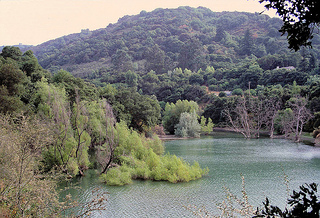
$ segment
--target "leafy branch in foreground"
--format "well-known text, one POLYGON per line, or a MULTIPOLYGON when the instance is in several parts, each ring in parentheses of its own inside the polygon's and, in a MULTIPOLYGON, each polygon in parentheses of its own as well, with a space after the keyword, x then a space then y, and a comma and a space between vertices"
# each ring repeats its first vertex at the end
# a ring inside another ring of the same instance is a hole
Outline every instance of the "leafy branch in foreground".
MULTIPOLYGON (((287 200, 289 207, 282 210, 277 206, 272 205, 267 197, 263 204, 263 208, 258 208, 255 212, 253 205, 249 204, 248 195, 245 188, 245 183, 243 175, 242 177, 242 198, 238 197, 234 194, 228 188, 224 187, 226 198, 221 203, 217 204, 217 207, 221 213, 218 215, 212 215, 204 206, 198 207, 195 205, 189 205, 184 207, 194 215, 198 217, 228 217, 226 218, 235 217, 248 217, 257 218, 261 217, 266 218, 273 218, 277 217, 282 218, 319 218, 320 212, 320 200, 317 187, 317 184, 314 183, 302 185, 300 187, 300 191, 293 190, 293 192, 287 200)), ((288 192, 288 180, 285 174, 285 184, 287 187, 288 192)))
POLYGON ((89 217, 91 216, 93 212, 97 212, 101 213, 101 211, 106 210, 107 198, 108 192, 102 192, 99 188, 95 188, 92 192, 92 199, 89 201, 80 203, 82 202, 77 201, 72 198, 71 194, 66 195, 63 202, 60 203, 60 206, 55 215, 70 217, 89 217))
POLYGON ((290 205, 290 209, 285 208, 283 211, 277 206, 270 205, 270 201, 267 197, 266 200, 263 204, 264 204, 264 209, 258 209, 254 218, 261 217, 267 217, 267 218, 271 217, 292 218, 296 217, 305 218, 319 218, 320 206, 320 201, 319 196, 317 192, 317 184, 311 183, 312 184, 307 184, 300 186, 300 192, 294 191, 288 200, 288 204, 290 205))
POLYGON ((316 0, 260 0, 260 3, 266 2, 265 8, 270 9, 276 9, 279 16, 282 17, 283 25, 279 31, 283 33, 283 34, 287 33, 289 35, 287 37, 289 45, 289 48, 294 49, 295 51, 299 50, 301 46, 311 46, 312 42, 311 40, 313 37, 315 30, 319 30, 320 18, 319 13, 320 1, 316 0))

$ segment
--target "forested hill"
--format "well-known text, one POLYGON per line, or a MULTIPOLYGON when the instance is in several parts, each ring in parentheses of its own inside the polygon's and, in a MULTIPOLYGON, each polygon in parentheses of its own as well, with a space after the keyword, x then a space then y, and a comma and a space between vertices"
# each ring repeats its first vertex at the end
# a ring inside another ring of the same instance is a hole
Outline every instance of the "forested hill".
POLYGON ((151 12, 142 11, 139 15, 121 17, 116 24, 110 24, 105 28, 93 31, 83 30, 79 33, 73 34, 49 41, 32 48, 40 63, 44 68, 53 70, 63 68, 80 77, 86 77, 94 71, 105 68, 109 71, 124 71, 132 70, 142 72, 153 70, 159 74, 172 70, 177 67, 186 68, 196 72, 200 67, 204 69, 209 65, 215 67, 230 67, 230 63, 236 63, 245 56, 252 54, 259 58, 268 54, 283 53, 288 53, 286 38, 281 36, 278 30, 282 24, 282 20, 275 18, 271 18, 267 15, 256 13, 224 12, 213 12, 206 8, 180 7, 176 9, 157 9, 151 12), (247 29, 251 32, 246 35, 247 29))
POLYGON ((116 86, 134 87, 140 94, 155 95, 159 101, 168 102, 175 102, 180 99, 202 101, 211 91, 215 91, 256 88, 260 85, 266 86, 273 85, 292 85, 295 80, 298 85, 305 85, 311 76, 320 74, 318 62, 320 58, 320 38, 317 34, 313 39, 313 49, 302 48, 300 52, 289 51, 286 38, 279 33, 282 23, 280 19, 257 13, 233 12, 213 12, 206 8, 180 7, 176 9, 157 9, 151 12, 142 11, 139 15, 122 17, 116 24, 109 24, 106 28, 93 31, 86 30, 56 39, 31 48, 38 59, 41 66, 53 73, 62 69, 69 71, 75 76, 89 80, 100 87, 110 83, 116 86))

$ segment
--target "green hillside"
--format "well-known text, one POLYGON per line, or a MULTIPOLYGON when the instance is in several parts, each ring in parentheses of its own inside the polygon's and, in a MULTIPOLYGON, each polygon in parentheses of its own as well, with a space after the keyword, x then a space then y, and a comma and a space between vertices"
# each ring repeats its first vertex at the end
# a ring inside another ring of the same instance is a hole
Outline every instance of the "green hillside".
POLYGON ((157 73, 164 73, 177 67, 186 68, 195 71, 208 65, 216 67, 223 67, 230 66, 230 62, 236 63, 245 56, 252 54, 259 58, 268 54, 283 53, 288 53, 286 38, 280 36, 278 30, 282 24, 281 20, 257 13, 221 12, 217 13, 205 8, 180 7, 176 9, 157 9, 149 13, 143 11, 138 15, 122 17, 116 24, 110 24, 105 28, 94 31, 84 30, 79 33, 66 36, 42 44, 33 49, 43 67, 53 69, 62 67, 81 77, 85 77, 102 68, 106 68, 110 71, 123 71, 132 70, 142 72, 153 70, 157 73), (250 30, 250 39, 243 39, 247 30, 250 30))
MULTIPOLYGON (((219 103, 216 97, 221 91, 241 95, 244 91, 249 89, 255 94, 269 87, 280 86, 290 90, 293 84, 304 87, 301 91, 301 95, 309 97, 311 101, 309 107, 314 111, 319 111, 317 88, 319 81, 320 38, 317 34, 313 39, 313 49, 303 48, 298 52, 294 52, 288 49, 287 39, 278 32, 282 24, 282 20, 258 13, 232 12, 214 12, 205 8, 180 7, 176 9, 157 9, 149 13, 144 11, 137 15, 122 17, 116 24, 109 24, 106 28, 93 31, 86 30, 56 39, 31 48, 42 67, 49 70, 57 78, 65 73, 56 73, 62 69, 71 72, 73 76, 104 88, 109 84, 108 89, 120 90, 118 94, 110 93, 99 93, 111 103, 121 117, 122 112, 127 111, 115 104, 120 99, 125 99, 123 93, 135 93, 150 96, 160 102, 160 106, 164 109, 167 102, 175 103, 179 100, 197 101, 205 113, 206 117, 211 117, 215 123, 222 122, 221 108, 216 108, 219 103), (216 110, 218 114, 213 114, 211 110, 216 110), (122 91, 128 88, 132 91, 122 91)), ((141 124, 131 124, 139 129, 141 124)), ((289 100, 288 95, 283 101, 289 100)))
POLYGON ((116 24, 109 24, 106 28, 93 31, 86 30, 50 41, 32 48, 41 65, 52 72, 62 69, 69 71, 75 76, 90 80, 99 86, 105 83, 135 87, 143 94, 156 95, 159 101, 174 102, 179 99, 198 100, 208 89, 212 91, 231 90, 238 88, 247 89, 250 81, 251 88, 255 88, 259 85, 291 84, 296 80, 298 85, 303 85, 311 74, 317 74, 317 62, 319 58, 320 38, 317 34, 313 41, 313 50, 304 49, 299 53, 290 51, 285 37, 278 32, 282 24, 282 20, 258 13, 230 12, 213 12, 206 8, 180 7, 176 9, 157 9, 149 13, 144 11, 137 15, 120 18, 116 24), (283 68, 276 72, 270 70, 289 66, 296 70, 290 71, 289 75, 284 78, 287 73, 283 68))

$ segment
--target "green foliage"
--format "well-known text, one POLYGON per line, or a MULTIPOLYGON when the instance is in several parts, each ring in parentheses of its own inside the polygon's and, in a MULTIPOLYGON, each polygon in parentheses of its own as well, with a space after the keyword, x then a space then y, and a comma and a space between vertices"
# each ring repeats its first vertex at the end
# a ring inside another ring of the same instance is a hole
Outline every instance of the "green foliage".
POLYGON ((107 174, 102 174, 98 177, 100 181, 109 185, 116 186, 120 186, 132 183, 131 176, 130 172, 126 171, 124 166, 120 168, 113 168, 109 170, 107 174))
POLYGON ((15 111, 18 112, 24 107, 23 103, 18 96, 10 96, 10 95, 6 87, 2 85, 1 87, 0 85, 0 103, 1 101, 0 108, 0 112, 3 113, 10 113, 15 111))
POLYGON ((319 217, 320 205, 319 196, 317 192, 317 184, 311 183, 312 184, 307 184, 300 186, 300 192, 294 191, 288 200, 288 204, 291 205, 289 209, 282 210, 277 206, 270 205, 270 201, 267 197, 266 200, 263 204, 264 204, 264 209, 260 208, 256 211, 256 217, 281 217, 285 218, 288 217, 315 218, 319 217))
POLYGON ((240 43, 240 48, 238 49, 240 49, 239 53, 242 55, 248 55, 248 56, 252 54, 253 52, 254 44, 252 34, 248 28, 245 32, 244 36, 240 43))
POLYGON ((117 167, 109 169, 106 175, 102 174, 100 177, 101 180, 109 185, 123 185, 131 183, 131 179, 144 179, 168 181, 173 183, 182 182, 186 182, 200 178, 208 172, 208 169, 201 169, 198 163, 196 162, 192 165, 173 155, 165 154, 167 155, 162 156, 164 149, 161 141, 156 137, 152 139, 148 138, 148 139, 134 131, 128 129, 124 123, 117 124, 117 134, 119 138, 119 146, 117 147, 115 152, 118 157, 116 161, 119 165, 117 167))
POLYGON ((289 45, 289 48, 294 49, 296 52, 302 46, 311 46, 311 39, 313 38, 314 30, 319 25, 320 21, 320 17, 318 12, 318 8, 320 8, 320 3, 316 0, 306 1, 286 0, 282 1, 276 0, 260 0, 260 4, 266 2, 265 8, 270 9, 276 9, 278 14, 283 20, 283 25, 279 31, 283 33, 283 34, 287 33, 288 35, 287 37, 289 45))
POLYGON ((176 125, 179 123, 180 115, 184 112, 192 113, 195 112, 197 113, 199 109, 199 107, 197 103, 193 101, 183 100, 184 101, 178 100, 175 104, 173 103, 168 103, 166 104, 164 113, 163 118, 163 125, 166 130, 171 134, 175 133, 174 132, 175 126, 176 125))
MULTIPOLYGON (((299 53, 293 53, 286 46, 286 38, 281 36, 277 31, 282 26, 282 20, 275 18, 270 18, 266 15, 235 12, 213 12, 208 9, 202 8, 181 7, 176 9, 159 9, 151 12, 125 17, 103 29, 91 32, 87 30, 80 33, 62 37, 32 48, 39 59, 39 63, 47 69, 51 69, 54 74, 52 80, 56 85, 63 86, 72 105, 75 99, 77 89, 81 100, 97 100, 97 89, 78 77, 82 78, 104 88, 109 83, 114 87, 113 93, 101 93, 100 97, 105 97, 112 106, 118 121, 123 120, 127 122, 129 126, 144 132, 143 125, 147 128, 158 123, 157 110, 152 110, 150 103, 136 95, 137 91, 141 95, 150 95, 152 99, 165 102, 174 103, 180 100, 195 101, 200 104, 207 104, 210 98, 210 91, 225 91, 240 88, 244 90, 249 89, 254 89, 259 85, 280 85, 292 84, 295 80, 298 85, 305 85, 310 75, 318 73, 319 45, 320 41, 315 36, 314 45, 314 51, 304 50, 299 53), (147 111, 152 120, 146 119, 146 114, 135 113, 142 110, 147 111), (59 69, 65 69, 71 72, 76 78, 65 72, 59 69), (294 70, 280 69, 289 66, 294 70), (130 88, 128 92, 123 87, 130 88)), ((12 48, 5 48, 1 61, 18 60, 18 66, 28 77, 31 82, 39 81, 44 72, 37 70, 39 66, 31 52, 27 52, 23 55, 12 48)), ((33 89, 29 82, 27 91, 19 98, 27 104, 33 89)), ((173 133, 175 128, 171 127, 169 132, 173 133)), ((316 106, 316 98, 312 104, 316 106)))
POLYGON ((78 101, 74 103, 72 108, 70 109, 65 90, 52 84, 48 84, 45 80, 36 83, 37 92, 36 92, 31 100, 37 107, 36 111, 38 115, 49 122, 55 130, 53 133, 54 137, 51 145, 44 148, 42 152, 44 159, 43 158, 44 167, 47 171, 57 166, 63 171, 68 172, 71 176, 75 176, 79 171, 79 169, 86 168, 89 166, 88 148, 89 148, 91 141, 91 137, 88 132, 92 132, 93 135, 98 134, 93 130, 93 126, 89 126, 89 115, 85 106, 86 102, 82 102, 78 101))
POLYGON ((201 126, 198 121, 197 119, 197 115, 194 110, 194 112, 193 113, 183 112, 180 116, 179 122, 175 127, 175 135, 181 137, 200 137, 201 126))
POLYGON ((22 93, 23 89, 23 83, 26 79, 26 75, 20 70, 18 65, 16 62, 10 61, 9 62, 2 65, 0 69, 0 84, 1 86, 5 86, 8 91, 8 94, 12 96, 15 95, 19 95, 22 93))
POLYGON ((142 95, 132 89, 120 88, 117 90, 111 87, 106 87, 100 95, 108 101, 112 106, 118 122, 123 121, 127 123, 131 127, 142 132, 144 126, 149 127, 153 126, 157 124, 160 117, 160 106, 158 101, 152 96, 142 95))
POLYGON ((21 58, 22 54, 21 50, 17 47, 9 46, 7 46, 2 49, 2 51, 1 56, 6 59, 10 58, 16 61, 19 61, 21 58))
POLYGON ((243 90, 239 88, 236 88, 238 89, 234 89, 232 92, 232 95, 243 96, 243 90))
POLYGON ((75 102, 77 95, 79 95, 80 99, 87 100, 96 100, 97 98, 97 90, 93 84, 84 81, 84 80, 75 77, 68 72, 63 70, 61 70, 55 74, 52 78, 52 82, 54 83, 58 86, 63 87, 66 91, 69 101, 74 102, 75 102))
POLYGON ((1 96, 0 94, 1 102, 3 103, 0 107, 0 112, 7 113, 19 112, 19 111, 28 109, 32 111, 33 107, 32 105, 28 105, 34 93, 34 83, 41 80, 44 77, 51 78, 48 72, 42 69, 37 60, 31 51, 26 51, 23 55, 19 48, 7 46, 8 47, 4 47, 2 53, 0 53, 0 87, 1 96))
POLYGON ((207 134, 213 131, 214 124, 213 123, 211 118, 210 117, 207 119, 203 116, 201 116, 200 121, 201 128, 201 132, 205 133, 206 134, 207 134))

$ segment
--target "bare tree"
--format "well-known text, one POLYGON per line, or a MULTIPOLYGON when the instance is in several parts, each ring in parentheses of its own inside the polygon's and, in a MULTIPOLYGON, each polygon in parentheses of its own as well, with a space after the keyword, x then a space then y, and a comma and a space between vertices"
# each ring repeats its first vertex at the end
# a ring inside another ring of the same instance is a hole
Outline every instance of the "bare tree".
POLYGON ((293 112, 291 108, 286 108, 286 109, 282 111, 279 113, 280 121, 281 122, 279 122, 282 127, 282 133, 284 134, 285 138, 288 138, 292 132, 294 132, 293 128, 294 118, 293 112))
POLYGON ((300 96, 299 96, 289 100, 289 105, 293 112, 294 117, 293 128, 295 136, 295 141, 299 143, 302 132, 304 124, 309 121, 312 117, 312 115, 309 109, 308 110, 306 106, 307 104, 307 99, 300 96))
POLYGON ((52 135, 48 124, 33 117, 32 118, 21 115, 14 117, 0 115, 0 187, 0 200, 8 210, 12 212, 12 215, 19 217, 27 217, 31 216, 40 217, 46 217, 55 203, 56 197, 54 183, 39 171, 39 162, 41 159, 41 149, 50 144, 52 139, 52 135))
POLYGON ((281 107, 281 104, 279 99, 275 97, 270 97, 272 98, 267 98, 263 100, 263 108, 264 114, 262 117, 263 121, 262 121, 268 129, 270 138, 274 138, 275 122, 276 118, 279 111, 281 107))
POLYGON ((224 110, 224 114, 231 125, 231 127, 234 131, 242 134, 246 138, 259 137, 259 132, 262 126, 263 122, 263 106, 260 100, 249 95, 238 99, 238 100, 234 108, 228 107, 224 110))

